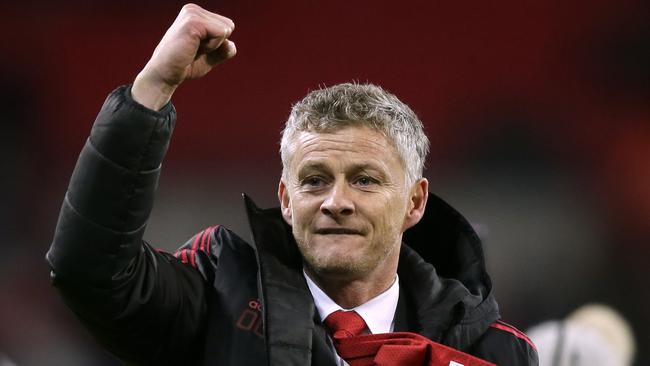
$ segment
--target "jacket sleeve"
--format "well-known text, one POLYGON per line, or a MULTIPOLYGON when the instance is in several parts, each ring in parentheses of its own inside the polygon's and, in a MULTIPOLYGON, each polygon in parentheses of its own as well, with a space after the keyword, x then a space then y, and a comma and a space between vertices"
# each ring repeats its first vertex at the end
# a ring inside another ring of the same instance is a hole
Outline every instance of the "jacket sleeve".
POLYGON ((521 331, 509 324, 501 321, 495 321, 489 328, 473 348, 471 354, 500 366, 507 366, 511 365, 522 366, 538 366, 539 362, 536 348, 532 341, 521 331))
POLYGON ((167 150, 175 121, 175 110, 170 103, 157 113, 133 101, 128 85, 117 89, 107 98, 95 122, 90 135, 80 154, 64 199, 52 244, 46 256, 51 269, 52 282, 59 290, 67 304, 97 339, 108 349, 122 359, 140 364, 184 364, 196 354, 197 340, 203 333, 202 323, 206 313, 205 296, 205 282, 198 270, 183 264, 172 255, 156 251, 141 240, 152 206, 162 161, 167 150))

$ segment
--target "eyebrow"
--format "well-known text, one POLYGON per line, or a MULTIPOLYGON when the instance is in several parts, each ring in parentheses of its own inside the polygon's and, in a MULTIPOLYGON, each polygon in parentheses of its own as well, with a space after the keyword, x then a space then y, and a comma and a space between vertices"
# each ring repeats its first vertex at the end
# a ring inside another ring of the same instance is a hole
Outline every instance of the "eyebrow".
POLYGON ((297 172, 297 177, 300 178, 307 172, 314 171, 330 171, 331 169, 326 164, 321 162, 313 161, 314 162, 309 162, 299 168, 297 172))
MULTIPOLYGON (((376 172, 380 177, 385 178, 386 176, 385 171, 376 165, 377 164, 364 163, 362 164, 354 164, 349 171, 353 174, 356 174, 360 172, 365 172, 369 171, 376 172)), ((331 168, 326 164, 322 162, 314 161, 313 162, 309 162, 304 165, 299 169, 298 174, 299 177, 306 172, 311 171, 321 171, 330 172, 331 168)))

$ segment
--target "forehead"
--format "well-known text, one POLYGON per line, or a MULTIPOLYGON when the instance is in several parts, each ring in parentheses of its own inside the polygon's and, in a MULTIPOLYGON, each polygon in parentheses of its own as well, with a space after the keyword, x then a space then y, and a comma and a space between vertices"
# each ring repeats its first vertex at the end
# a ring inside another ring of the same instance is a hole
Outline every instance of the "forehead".
POLYGON ((297 133, 291 147, 292 151, 291 167, 299 169, 308 165, 340 165, 344 163, 354 162, 354 164, 373 165, 386 169, 394 169, 396 164, 402 166, 396 150, 389 140, 380 132, 365 126, 354 126, 327 133, 308 131, 302 131, 297 133))

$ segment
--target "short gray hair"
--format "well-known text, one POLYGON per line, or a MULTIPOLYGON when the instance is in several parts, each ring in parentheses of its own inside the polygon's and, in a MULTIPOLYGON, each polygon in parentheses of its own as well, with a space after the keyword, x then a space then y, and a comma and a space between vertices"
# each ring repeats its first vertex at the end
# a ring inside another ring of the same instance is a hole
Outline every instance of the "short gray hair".
POLYGON ((422 123, 411 109, 394 95, 375 85, 370 84, 344 83, 309 92, 301 101, 294 104, 282 134, 280 151, 283 167, 283 177, 288 173, 292 153, 289 147, 297 133, 305 131, 324 133, 334 132, 347 127, 366 126, 383 134, 396 149, 405 167, 407 184, 412 184, 422 177, 425 162, 429 149, 429 141, 424 132, 422 123))

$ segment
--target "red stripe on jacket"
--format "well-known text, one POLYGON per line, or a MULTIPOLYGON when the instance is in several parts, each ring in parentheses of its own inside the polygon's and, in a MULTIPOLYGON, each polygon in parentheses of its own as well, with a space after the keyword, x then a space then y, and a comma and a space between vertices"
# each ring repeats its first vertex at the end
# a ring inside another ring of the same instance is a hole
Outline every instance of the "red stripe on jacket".
POLYGON ((526 334, 519 330, 515 327, 505 322, 498 320, 490 325, 490 327, 494 328, 510 333, 518 338, 523 340, 529 344, 533 349, 538 350, 534 344, 526 334))
POLYGON ((197 251, 201 251, 205 253, 209 256, 211 251, 211 238, 215 231, 219 227, 218 225, 207 228, 200 232, 196 234, 191 246, 189 249, 181 249, 176 252, 174 256, 180 259, 182 263, 187 264, 189 263, 192 267, 197 267, 196 262, 196 257, 197 251))

